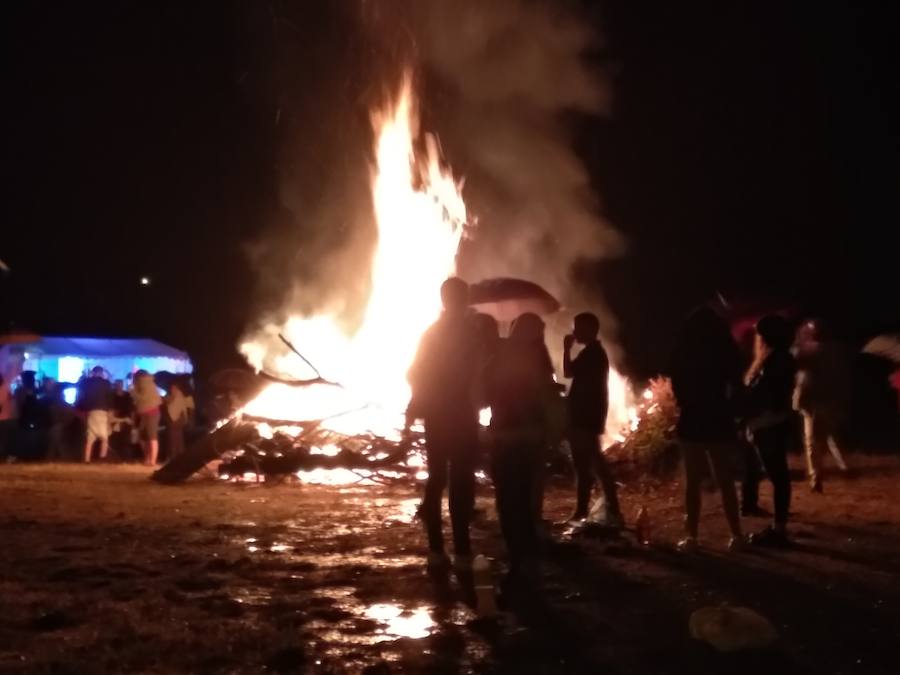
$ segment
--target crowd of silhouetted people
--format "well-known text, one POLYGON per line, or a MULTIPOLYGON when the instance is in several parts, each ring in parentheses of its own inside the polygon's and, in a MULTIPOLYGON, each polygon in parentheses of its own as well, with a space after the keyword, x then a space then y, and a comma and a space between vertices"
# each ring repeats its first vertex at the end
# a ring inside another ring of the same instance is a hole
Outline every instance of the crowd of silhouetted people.
MULTIPOLYGON (((441 286, 443 314, 424 334, 409 374, 412 396, 407 415, 407 429, 419 419, 423 421, 428 475, 420 513, 427 534, 430 567, 450 566, 442 535, 441 502, 447 487, 456 567, 471 566, 470 525, 474 511, 475 473, 486 442, 479 435, 480 411, 490 408, 488 448, 498 516, 508 552, 511 578, 527 578, 534 572, 545 530, 542 509, 546 449, 567 439, 576 478, 573 521, 587 517, 594 483, 602 486, 602 525, 617 531, 624 526, 614 474, 599 445, 607 419, 609 360, 600 339, 600 321, 593 313, 578 313, 561 347, 562 375, 571 380, 568 391, 556 381, 553 362, 545 342, 545 324, 537 314, 524 313, 511 323, 508 337, 501 338, 497 320, 469 309, 467 283, 452 277, 441 286)), ((810 490, 823 492, 822 458, 830 455, 838 468, 847 470, 837 436, 848 410, 852 376, 848 355, 812 321, 797 330, 788 319, 773 313, 756 322, 753 360, 748 370, 727 323, 714 306, 702 306, 688 316, 676 339, 667 372, 680 413, 676 430, 685 470, 685 533, 677 548, 688 552, 698 547, 703 482, 710 473, 719 490, 730 532, 729 550, 738 551, 748 544, 787 546, 792 486, 787 462, 798 415, 802 418, 805 455, 810 490), (764 475, 774 486, 772 525, 745 537, 740 516, 760 515, 759 486, 764 475), (739 460, 743 460, 740 500, 736 486, 739 460)))
POLYGON ((74 404, 67 402, 63 386, 52 377, 45 377, 39 382, 35 371, 24 371, 18 375, 15 390, 10 377, 0 379, 0 458, 9 460, 21 455, 30 458, 44 457, 53 461, 78 460, 88 463, 95 460, 142 461, 149 465, 157 465, 160 453, 160 430, 164 429, 167 455, 172 458, 185 450, 185 431, 194 419, 193 391, 189 376, 165 374, 162 392, 155 376, 145 370, 137 370, 126 379, 111 380, 107 371, 99 365, 85 373, 75 386, 74 404))

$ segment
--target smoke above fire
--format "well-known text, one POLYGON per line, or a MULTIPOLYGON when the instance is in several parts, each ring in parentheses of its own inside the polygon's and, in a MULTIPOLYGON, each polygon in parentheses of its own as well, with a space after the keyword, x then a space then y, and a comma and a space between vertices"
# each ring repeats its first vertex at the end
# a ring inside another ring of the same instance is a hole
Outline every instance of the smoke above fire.
MULTIPOLYGON (((332 22, 351 35, 337 47, 317 43, 292 45, 291 30, 280 29, 278 60, 281 80, 277 118, 284 146, 279 166, 282 210, 252 249, 268 308, 246 337, 261 353, 284 354, 276 334, 291 316, 327 313, 351 333, 362 321, 370 288, 369 269, 376 240, 370 187, 373 143, 368 113, 381 104, 407 68, 412 68, 420 99, 423 131, 434 132, 455 175, 465 178, 463 196, 475 226, 459 252, 458 271, 470 280, 501 276, 523 277, 540 283, 572 311, 593 310, 600 314, 606 343, 615 343, 615 323, 597 288, 575 282, 578 263, 618 256, 623 250, 623 239, 601 215, 601 205, 574 142, 573 120, 606 113, 609 101, 608 82, 588 57, 600 44, 595 28, 581 17, 575 3, 545 0, 400 0, 396 2, 358 1, 332 10, 332 22), (311 86, 291 85, 288 74, 294 60, 299 71, 310 63, 327 64, 334 74, 311 86)), ((564 315, 550 322, 551 346, 555 345, 568 317, 564 315)), ((302 20, 285 9, 277 21, 296 29, 302 20)))
POLYGON ((572 280, 577 263, 621 254, 623 238, 600 216, 600 205, 583 162, 573 145, 572 114, 602 115, 608 106, 608 87, 601 73, 586 58, 599 44, 593 27, 574 12, 572 3, 519 0, 457 0, 453 2, 434 0, 415 3, 418 54, 428 74, 436 78, 437 102, 429 106, 453 167, 466 175, 465 199, 481 223, 461 256, 462 271, 471 277, 512 276, 535 280, 573 309, 589 300, 595 305, 598 296, 582 293, 572 280))

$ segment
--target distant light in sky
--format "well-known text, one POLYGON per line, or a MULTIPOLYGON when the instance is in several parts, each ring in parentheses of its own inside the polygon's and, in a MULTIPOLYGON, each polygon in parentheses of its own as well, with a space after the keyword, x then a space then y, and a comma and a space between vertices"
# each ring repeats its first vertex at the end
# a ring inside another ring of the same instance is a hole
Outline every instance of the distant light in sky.
POLYGON ((143 286, 149 286, 151 282, 150 278, 147 276, 142 276, 140 279, 140 284, 143 286))

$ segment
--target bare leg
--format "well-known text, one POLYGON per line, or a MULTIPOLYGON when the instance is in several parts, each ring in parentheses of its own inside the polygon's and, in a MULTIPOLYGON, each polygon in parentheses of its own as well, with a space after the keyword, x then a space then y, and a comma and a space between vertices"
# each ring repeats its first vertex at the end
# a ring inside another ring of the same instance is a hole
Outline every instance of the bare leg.
POLYGON ((100 438, 100 459, 106 459, 108 453, 109 445, 109 441, 108 437, 100 438))
POLYGON ((735 483, 735 473, 732 459, 729 455, 730 447, 726 445, 712 446, 709 453, 710 463, 721 493, 723 508, 733 537, 741 538, 742 534, 735 483))
POLYGON ((844 459, 840 448, 832 432, 827 438, 827 445, 832 456, 836 464, 841 471, 847 471, 848 467, 844 459))
POLYGON ((157 463, 159 444, 157 439, 153 439, 148 442, 149 456, 149 465, 155 466, 157 463))
POLYGON ((93 438, 89 436, 85 444, 83 452, 83 459, 84 463, 90 463, 91 459, 94 440, 93 438))
POLYGON ((819 473, 820 469, 819 448, 819 444, 816 421, 814 415, 808 412, 803 412, 804 434, 804 445, 806 460, 808 477, 811 485, 815 485, 820 479, 819 473))

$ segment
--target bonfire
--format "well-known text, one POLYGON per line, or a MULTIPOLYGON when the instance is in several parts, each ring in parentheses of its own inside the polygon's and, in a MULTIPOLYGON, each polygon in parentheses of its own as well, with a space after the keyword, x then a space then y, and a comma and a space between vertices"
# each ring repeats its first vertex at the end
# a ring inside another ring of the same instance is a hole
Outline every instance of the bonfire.
MULTIPOLYGON (((420 132, 412 79, 407 73, 393 102, 371 116, 376 143, 371 186, 378 237, 371 263, 371 289, 360 326, 352 333, 345 331, 341 306, 309 316, 291 316, 284 325, 270 326, 240 346, 249 363, 269 381, 263 389, 231 417, 221 422, 193 463, 222 456, 221 478, 256 481, 291 475, 305 482, 334 484, 424 478, 422 428, 416 427, 403 436, 405 412, 411 393, 406 376, 422 334, 440 313, 439 289, 442 282, 455 273, 458 248, 469 227, 462 186, 443 161, 436 138, 420 132)), ((634 409, 627 381, 615 371, 610 376, 612 423, 618 440, 634 409)), ((508 298, 502 297, 504 289, 536 287, 520 280, 501 280, 503 288, 488 282, 481 287, 489 294, 499 289, 498 297, 485 297, 479 308, 507 322, 508 298)), ((543 290, 534 293, 544 311, 555 311, 560 305, 543 290)), ((162 470, 156 478, 162 480, 193 470, 185 464, 180 470, 162 470)))

